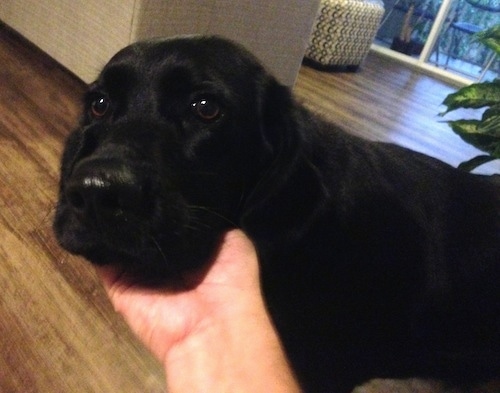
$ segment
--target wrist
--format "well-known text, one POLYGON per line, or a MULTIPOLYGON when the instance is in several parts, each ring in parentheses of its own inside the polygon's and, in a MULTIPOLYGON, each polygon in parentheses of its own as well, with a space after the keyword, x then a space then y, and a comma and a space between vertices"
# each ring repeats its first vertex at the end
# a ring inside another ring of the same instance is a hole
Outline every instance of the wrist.
POLYGON ((285 356, 278 337, 268 316, 261 307, 253 312, 242 314, 240 318, 212 321, 205 326, 201 326, 184 340, 171 347, 164 360, 164 366, 166 371, 168 391, 173 393, 190 392, 257 392, 264 391, 272 393, 283 392, 298 392, 299 389, 285 356))

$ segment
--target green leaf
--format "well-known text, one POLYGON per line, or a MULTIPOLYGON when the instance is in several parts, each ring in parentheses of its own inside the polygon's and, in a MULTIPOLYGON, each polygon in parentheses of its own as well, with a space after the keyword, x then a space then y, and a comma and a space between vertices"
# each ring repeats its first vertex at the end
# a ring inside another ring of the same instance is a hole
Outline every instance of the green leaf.
POLYGON ((481 120, 456 120, 448 122, 454 132, 459 135, 462 139, 480 150, 488 153, 499 159, 500 157, 500 138, 496 135, 492 135, 488 133, 481 133, 481 120))
POLYGON ((471 171, 479 166, 491 161, 495 160, 497 158, 487 155, 481 155, 469 160, 461 163, 458 167, 459 169, 470 172, 471 171))
POLYGON ((475 34, 473 37, 475 42, 480 42, 494 51, 500 56, 500 24, 498 24, 484 31, 475 34))
POLYGON ((478 132, 485 134, 487 134, 498 137, 500 140, 500 105, 497 105, 490 108, 484 112, 482 118, 481 122, 478 127, 478 132))
MULTIPOLYGON (((463 88, 454 93, 447 96, 443 103, 447 107, 446 111, 440 114, 442 116, 451 111, 461 108, 466 108, 475 109, 489 107, 483 112, 481 120, 463 120, 447 121, 454 132, 460 136, 464 141, 489 154, 490 155, 481 155, 461 164, 459 168, 470 171, 478 166, 490 161, 500 158, 500 78, 490 82, 485 82, 473 84, 463 88)), ((498 55, 500 55, 500 23, 488 29, 474 35, 474 40, 483 44, 494 51, 498 55)))
POLYGON ((497 104, 500 102, 500 80, 497 79, 491 82, 476 83, 462 88, 455 93, 448 95, 442 104, 448 107, 447 109, 442 115, 459 108, 480 108, 497 104))

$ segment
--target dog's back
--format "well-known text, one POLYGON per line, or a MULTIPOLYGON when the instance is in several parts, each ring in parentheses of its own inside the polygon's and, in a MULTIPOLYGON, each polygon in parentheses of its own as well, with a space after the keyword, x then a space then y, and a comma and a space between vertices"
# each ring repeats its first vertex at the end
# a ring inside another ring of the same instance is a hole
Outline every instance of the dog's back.
POLYGON ((270 309, 292 359, 313 391, 351 388, 366 377, 409 377, 414 375, 443 378, 462 383, 494 378, 500 376, 500 247, 500 188, 496 177, 478 176, 459 171, 435 159, 389 144, 368 142, 346 134, 304 112, 305 119, 296 126, 310 128, 298 152, 293 168, 286 168, 288 181, 272 190, 272 198, 279 203, 264 204, 245 221, 243 227, 252 237, 260 250, 263 268, 263 282, 270 309), (328 385, 332 375, 341 375, 346 385, 328 385))

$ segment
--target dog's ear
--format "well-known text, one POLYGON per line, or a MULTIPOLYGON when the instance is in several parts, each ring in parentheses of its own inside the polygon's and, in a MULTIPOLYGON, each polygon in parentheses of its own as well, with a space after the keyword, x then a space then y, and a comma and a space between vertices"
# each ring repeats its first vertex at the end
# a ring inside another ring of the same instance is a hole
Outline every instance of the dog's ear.
POLYGON ((276 79, 272 78, 268 81, 261 104, 262 122, 262 129, 265 136, 273 147, 277 155, 282 154, 295 156, 302 149, 306 147, 305 143, 308 137, 307 128, 307 120, 309 113, 305 111, 303 107, 296 102, 289 87, 280 84, 276 79))
POLYGON ((295 160, 302 150, 307 148, 307 121, 303 118, 309 116, 309 113, 300 105, 295 100, 289 88, 281 84, 273 77, 269 75, 265 75, 264 81, 259 84, 260 89, 257 100, 258 106, 257 110, 258 114, 261 138, 266 148, 269 158, 267 164, 268 166, 267 171, 270 167, 283 173, 295 160))
POLYGON ((261 137, 265 144, 270 157, 256 186, 247 197, 241 221, 242 228, 254 238, 265 238, 270 241, 277 234, 288 238, 300 235, 308 226, 307 222, 314 217, 326 198, 326 189, 323 185, 322 177, 314 162, 315 151, 317 144, 313 142, 317 137, 317 119, 294 99, 289 88, 282 85, 271 76, 261 86, 259 105, 260 127, 261 137), (282 228, 286 228, 290 230, 285 234, 282 228))

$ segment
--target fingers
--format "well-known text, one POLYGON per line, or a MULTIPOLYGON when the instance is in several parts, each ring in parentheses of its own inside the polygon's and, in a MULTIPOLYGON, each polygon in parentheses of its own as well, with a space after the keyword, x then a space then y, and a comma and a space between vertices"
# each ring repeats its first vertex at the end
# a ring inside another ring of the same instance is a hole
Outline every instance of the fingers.
POLYGON ((255 257, 255 249, 250 239, 246 236, 244 232, 238 229, 236 229, 228 232, 224 235, 218 257, 220 258, 223 257, 238 258, 236 257, 250 258, 255 257))
POLYGON ((111 291, 110 290, 117 281, 120 275, 119 269, 115 266, 109 265, 103 266, 96 266, 96 270, 107 292, 111 291))
POLYGON ((240 230, 231 230, 223 236, 218 250, 210 267, 205 278, 205 282, 229 285, 235 287, 247 288, 256 286, 258 288, 259 272, 255 248, 249 238, 240 230))

